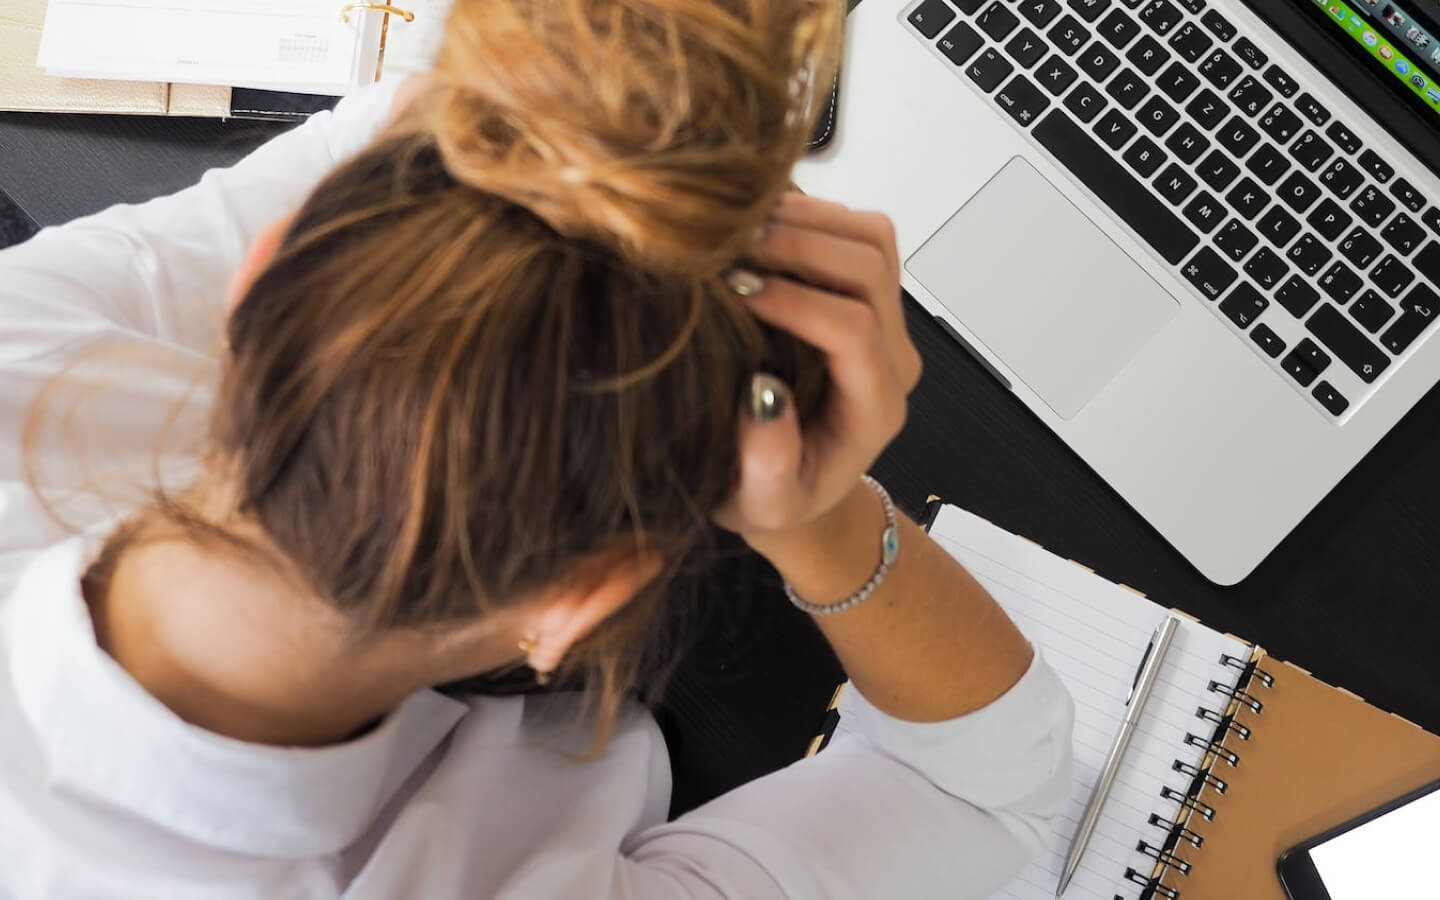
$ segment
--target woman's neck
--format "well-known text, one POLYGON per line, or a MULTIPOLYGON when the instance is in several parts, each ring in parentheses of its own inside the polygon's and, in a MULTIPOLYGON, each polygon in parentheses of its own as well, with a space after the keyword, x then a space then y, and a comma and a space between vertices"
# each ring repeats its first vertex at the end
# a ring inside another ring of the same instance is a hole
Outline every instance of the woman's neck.
POLYGON ((142 541, 118 553, 108 574, 89 597, 98 643, 146 689, 188 723, 240 740, 279 745, 323 745, 348 739, 393 710, 412 692, 432 682, 426 655, 411 635, 391 634, 360 647, 352 646, 345 617, 317 597, 235 555, 176 538, 142 541))

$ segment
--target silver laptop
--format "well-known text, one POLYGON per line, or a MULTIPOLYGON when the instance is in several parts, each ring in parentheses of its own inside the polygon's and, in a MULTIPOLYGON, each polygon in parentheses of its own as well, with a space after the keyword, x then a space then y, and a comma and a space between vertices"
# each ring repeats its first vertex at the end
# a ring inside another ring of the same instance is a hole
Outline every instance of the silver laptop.
POLYGON ((1282 11, 1283 34, 1238 0, 863 0, 851 15, 836 138, 797 169, 796 182, 810 193, 889 213, 897 225, 906 289, 1213 582, 1242 580, 1440 377, 1440 344, 1433 323, 1440 309, 1440 178, 1396 136, 1435 159, 1440 153, 1440 10, 1428 0, 1254 0, 1282 11), (1363 83, 1341 85, 1298 52, 1305 42, 1358 69, 1363 83))

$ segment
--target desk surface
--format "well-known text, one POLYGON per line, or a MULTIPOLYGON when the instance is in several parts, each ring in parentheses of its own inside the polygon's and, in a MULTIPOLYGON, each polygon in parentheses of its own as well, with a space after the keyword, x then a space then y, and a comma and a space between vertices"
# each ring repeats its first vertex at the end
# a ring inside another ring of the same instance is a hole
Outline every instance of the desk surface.
MULTIPOLYGON (((876 467, 903 509, 916 514, 932 492, 945 498, 1223 630, 1260 643, 1270 651, 1433 731, 1440 732, 1440 659, 1435 650, 1440 634, 1440 390, 1433 390, 1247 580, 1232 589, 1211 585, 1014 398, 943 334, 916 304, 908 304, 911 328, 926 362, 926 374, 912 400, 908 427, 876 467)), ((25 236, 34 224, 53 225, 120 200, 139 200, 192 183, 207 166, 226 164, 277 129, 252 123, 0 114, 0 199, 0 245, 25 236)))

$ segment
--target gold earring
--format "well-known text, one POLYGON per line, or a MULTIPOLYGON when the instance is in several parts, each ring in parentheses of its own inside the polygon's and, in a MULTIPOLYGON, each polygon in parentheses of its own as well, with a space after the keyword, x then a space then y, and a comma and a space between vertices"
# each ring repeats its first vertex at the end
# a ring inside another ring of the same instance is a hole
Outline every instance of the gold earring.
POLYGON ((533 637, 527 636, 518 641, 518 648, 522 654, 527 656, 532 653, 538 646, 538 640, 533 637))
POLYGON ((535 676, 535 680, 538 685, 543 687, 549 685, 551 681, 551 673, 547 671, 536 671, 535 676))

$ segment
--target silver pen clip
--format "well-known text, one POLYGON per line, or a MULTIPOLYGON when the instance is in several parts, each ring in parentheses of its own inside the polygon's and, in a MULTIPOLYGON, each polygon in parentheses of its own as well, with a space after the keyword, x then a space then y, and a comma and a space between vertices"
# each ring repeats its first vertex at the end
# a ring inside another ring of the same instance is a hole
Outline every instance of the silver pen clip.
POLYGON ((1160 633, 1160 627, 1157 626, 1136 669, 1130 690, 1125 701, 1125 706, 1129 707, 1133 699, 1148 660, 1153 652, 1160 633))

